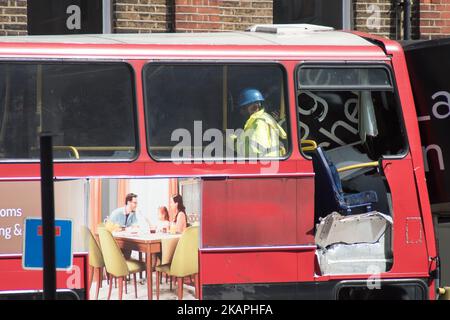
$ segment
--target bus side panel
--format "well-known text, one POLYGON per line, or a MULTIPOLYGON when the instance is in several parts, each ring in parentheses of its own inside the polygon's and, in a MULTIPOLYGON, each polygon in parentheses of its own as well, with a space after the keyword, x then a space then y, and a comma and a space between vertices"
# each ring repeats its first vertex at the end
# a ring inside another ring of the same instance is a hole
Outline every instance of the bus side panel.
POLYGON ((293 252, 246 252, 244 253, 202 253, 200 256, 200 262, 202 266, 201 280, 203 285, 212 284, 256 283, 297 282, 297 253, 293 252))
MULTIPOLYGON (((39 270, 26 270, 22 268, 22 257, 16 257, 12 258, 9 257, 5 258, 0 258, 0 291, 31 290, 43 290, 43 271, 39 270)), ((75 255, 73 259, 73 266, 71 270, 67 271, 57 271, 57 289, 85 289, 87 281, 86 277, 87 255, 75 255)))
POLYGON ((400 160, 387 160, 383 161, 383 168, 391 190, 392 195, 393 207, 394 230, 393 239, 394 263, 391 272, 396 273, 415 273, 428 272, 428 260, 425 235, 424 236, 423 224, 416 191, 412 164, 410 159, 405 158, 400 160))
POLYGON ((299 282, 300 272, 303 277, 312 279, 314 262, 314 249, 311 231, 313 227, 313 213, 305 211, 313 207, 305 205, 302 201, 313 201, 313 195, 307 193, 313 190, 313 176, 309 177, 269 178, 243 178, 216 180, 203 180, 202 235, 202 242, 200 260, 202 285, 210 284, 299 282), (304 245, 308 248, 297 248, 304 245), (288 246, 293 246, 292 251, 288 246))

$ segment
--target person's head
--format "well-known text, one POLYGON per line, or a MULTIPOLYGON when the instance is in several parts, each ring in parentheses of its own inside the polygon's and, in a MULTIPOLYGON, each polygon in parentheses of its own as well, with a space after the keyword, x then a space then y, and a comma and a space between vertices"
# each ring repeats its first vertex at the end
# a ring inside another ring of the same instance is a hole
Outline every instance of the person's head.
POLYGON ((127 193, 125 200, 125 204, 131 211, 135 211, 135 210, 137 206, 137 195, 133 193, 129 193, 128 195, 127 193))
POLYGON ((258 111, 262 108, 262 103, 264 102, 264 98, 260 91, 256 89, 252 88, 248 88, 241 91, 238 101, 238 106, 239 108, 241 113, 246 115, 250 115, 258 111))
POLYGON ((158 208, 159 216, 159 220, 164 221, 169 221, 169 214, 168 209, 164 206, 162 206, 158 208))
POLYGON ((183 211, 184 213, 185 209, 183 202, 182 196, 178 194, 171 196, 171 204, 170 202, 171 208, 177 209, 175 210, 178 212, 183 211))

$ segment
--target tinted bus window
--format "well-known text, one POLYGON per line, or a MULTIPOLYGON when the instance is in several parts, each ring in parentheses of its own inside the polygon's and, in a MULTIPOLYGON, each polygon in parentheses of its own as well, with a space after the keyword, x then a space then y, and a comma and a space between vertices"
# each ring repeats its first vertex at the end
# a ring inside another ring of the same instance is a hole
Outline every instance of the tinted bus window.
POLYGON ((404 154, 407 148, 406 138, 400 106, 387 68, 381 67, 315 67, 300 67, 298 74, 298 88, 297 99, 299 116, 300 140, 313 140, 320 146, 328 150, 351 145, 361 153, 367 154, 370 159, 377 160, 383 156, 396 156, 404 154))
POLYGON ((159 160, 195 159, 252 158, 284 158, 289 151, 288 139, 286 103, 284 89, 284 73, 282 68, 275 64, 244 65, 194 64, 162 64, 150 63, 144 69, 145 102, 149 151, 152 157, 159 160))
POLYGON ((77 161, 107 159, 130 159, 136 156, 136 144, 133 83, 132 72, 128 65, 119 63, 112 64, 14 63, 2 63, 0 67, 0 159, 9 160, 20 160, 39 159, 39 133, 47 131, 55 134, 53 141, 55 159, 77 161))

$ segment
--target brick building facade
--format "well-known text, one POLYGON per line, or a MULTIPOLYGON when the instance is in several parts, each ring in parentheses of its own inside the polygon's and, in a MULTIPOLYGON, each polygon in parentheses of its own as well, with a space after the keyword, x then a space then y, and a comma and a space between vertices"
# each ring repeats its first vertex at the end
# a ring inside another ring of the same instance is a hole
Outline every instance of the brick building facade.
MULTIPOLYGON (((243 30, 252 24, 267 23, 273 23, 273 2, 278 0, 118 0, 112 0, 112 31, 116 33, 157 32, 204 32, 238 30, 243 30)), ((377 34, 394 39, 402 39, 402 31, 403 11, 397 0, 353 0, 353 29, 377 34)), ((411 35, 413 39, 427 39, 443 37, 450 37, 450 0, 412 0, 411 35)), ((0 35, 27 35, 27 0, 0 0, 0 35)))

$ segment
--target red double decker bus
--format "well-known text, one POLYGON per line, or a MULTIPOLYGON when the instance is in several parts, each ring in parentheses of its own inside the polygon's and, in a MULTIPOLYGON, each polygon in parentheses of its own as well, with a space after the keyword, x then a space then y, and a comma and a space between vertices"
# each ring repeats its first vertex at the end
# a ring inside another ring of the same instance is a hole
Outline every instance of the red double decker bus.
MULTIPOLYGON (((322 26, 254 26, 247 32, 182 34, 0 37, 0 186, 2 190, 0 214, 1 226, 0 290, 12 294, 41 288, 42 282, 39 271, 24 271, 21 266, 21 235, 7 239, 8 228, 27 216, 39 215, 30 199, 39 191, 39 132, 54 132, 54 166, 57 215, 73 218, 75 229, 87 224, 91 229, 109 213, 109 198, 96 202, 95 191, 119 190, 123 180, 142 191, 138 198, 140 203, 163 199, 168 192, 182 193, 200 227, 198 258, 200 299, 374 299, 380 297, 398 299, 436 299, 438 262, 416 114, 403 52, 396 42, 364 34, 331 30, 322 26), (266 116, 254 116, 244 98, 248 92, 256 92, 257 111, 266 116), (252 143, 258 143, 257 152, 247 152, 252 143), (244 153, 235 147, 244 140, 244 153)), ((87 298, 87 250, 81 238, 74 238, 75 263, 78 276, 69 271, 58 271, 58 288, 73 289, 83 298, 87 298)))

